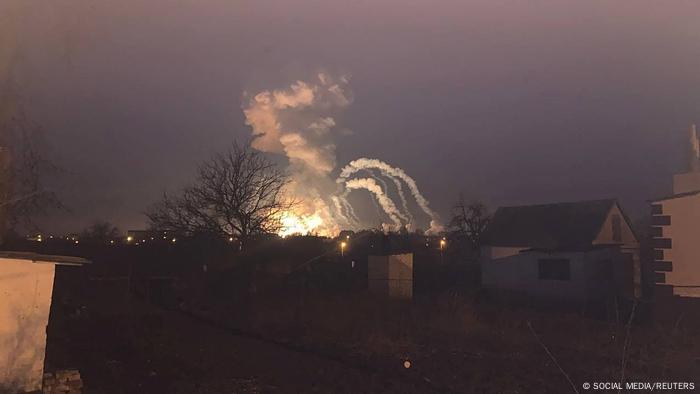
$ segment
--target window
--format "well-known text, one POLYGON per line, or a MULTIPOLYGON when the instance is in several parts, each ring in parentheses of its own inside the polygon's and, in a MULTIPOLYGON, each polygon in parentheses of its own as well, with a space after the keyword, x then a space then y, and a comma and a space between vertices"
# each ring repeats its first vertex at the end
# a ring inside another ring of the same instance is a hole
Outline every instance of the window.
POLYGON ((539 279, 546 280, 570 280, 570 261, 567 259, 540 259, 538 262, 539 273, 538 271, 539 279))
POLYGON ((620 215, 613 215, 612 218, 612 237, 614 242, 622 242, 622 224, 620 215))

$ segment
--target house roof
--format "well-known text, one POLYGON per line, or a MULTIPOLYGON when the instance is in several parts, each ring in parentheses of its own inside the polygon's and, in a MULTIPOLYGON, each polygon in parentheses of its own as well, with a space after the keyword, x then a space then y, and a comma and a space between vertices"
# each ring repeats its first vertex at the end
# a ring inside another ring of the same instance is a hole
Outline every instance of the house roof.
POLYGON ((0 251, 0 258, 30 261, 34 263, 45 263, 61 265, 71 265, 78 266, 91 263, 89 260, 78 257, 54 255, 47 255, 30 252, 0 251))
POLYGON ((543 249, 573 250, 584 249, 591 245, 599 233, 610 211, 617 203, 615 199, 601 200, 526 206, 506 207, 499 208, 495 213, 486 232, 486 244, 493 246, 502 246, 525 247, 543 249))
POLYGON ((700 194, 700 190, 696 191, 694 191, 676 194, 652 200, 650 200, 651 203, 664 201, 681 198, 692 196, 694 196, 700 194))

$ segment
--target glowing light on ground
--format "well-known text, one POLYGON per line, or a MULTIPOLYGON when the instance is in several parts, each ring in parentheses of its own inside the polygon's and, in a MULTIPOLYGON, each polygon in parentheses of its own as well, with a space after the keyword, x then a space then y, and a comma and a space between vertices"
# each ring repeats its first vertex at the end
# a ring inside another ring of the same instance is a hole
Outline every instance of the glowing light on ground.
POLYGON ((330 234, 323 234, 317 230, 323 226, 323 220, 318 214, 306 215, 301 215, 288 211, 282 214, 280 219, 282 226, 278 234, 279 236, 284 237, 292 235, 306 235, 311 234, 328 235, 330 234))

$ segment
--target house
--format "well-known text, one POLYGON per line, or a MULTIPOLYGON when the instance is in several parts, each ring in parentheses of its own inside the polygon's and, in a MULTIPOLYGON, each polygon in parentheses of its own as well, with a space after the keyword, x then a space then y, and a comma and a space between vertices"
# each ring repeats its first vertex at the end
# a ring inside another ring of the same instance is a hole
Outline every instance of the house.
POLYGON ((496 211, 486 231, 486 241, 481 254, 482 284, 486 288, 560 300, 581 301, 603 300, 612 297, 639 297, 641 292, 640 275, 639 242, 628 220, 617 200, 603 200, 501 208, 496 211))
POLYGON ((46 328, 48 323, 54 283, 55 265, 66 265, 79 266, 89 262, 84 259, 75 257, 43 255, 25 252, 0 252, 0 294, 2 298, 0 305, 0 391, 5 390, 9 392, 31 392, 41 390, 42 384, 46 342, 46 328))
POLYGON ((691 298, 700 298, 700 144, 695 126, 691 126, 688 152, 689 162, 687 172, 673 176, 673 195, 651 201, 652 217, 652 231, 654 251, 654 268, 655 295, 658 299, 670 295, 691 298))

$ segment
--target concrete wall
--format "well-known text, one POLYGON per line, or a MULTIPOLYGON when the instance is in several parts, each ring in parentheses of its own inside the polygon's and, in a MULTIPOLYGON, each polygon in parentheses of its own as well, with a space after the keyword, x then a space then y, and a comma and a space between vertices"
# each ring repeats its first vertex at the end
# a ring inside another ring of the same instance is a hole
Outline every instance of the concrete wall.
POLYGON ((690 196, 675 198, 659 202, 661 210, 659 217, 666 217, 669 224, 656 226, 656 232, 655 243, 657 243, 655 268, 659 273, 659 283, 673 286, 673 295, 692 297, 700 297, 700 195, 690 195, 690 196))
POLYGON ((413 288, 413 254, 399 254, 401 255, 378 256, 368 256, 368 285, 370 291, 378 294, 382 294, 397 298, 412 298, 413 288))
POLYGON ((602 298, 608 295, 611 283, 610 278, 606 273, 606 266, 619 258, 619 253, 611 248, 587 252, 548 253, 542 252, 524 252, 516 255, 494 260, 486 259, 482 260, 482 282, 485 288, 513 291, 518 291, 532 296, 555 297, 576 300, 602 298), (539 259, 568 259, 570 263, 570 280, 539 279, 539 259))
POLYGON ((29 391, 40 390, 42 382, 46 341, 46 328, 48 323, 53 287, 55 266, 50 263, 34 263, 28 260, 21 260, 0 258, 0 335, 0 387, 8 387, 18 391, 29 391))

